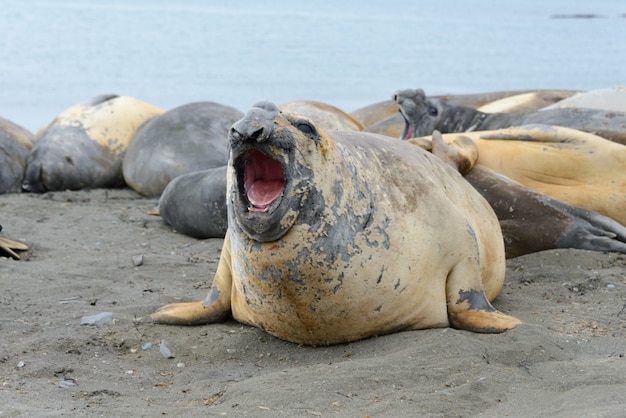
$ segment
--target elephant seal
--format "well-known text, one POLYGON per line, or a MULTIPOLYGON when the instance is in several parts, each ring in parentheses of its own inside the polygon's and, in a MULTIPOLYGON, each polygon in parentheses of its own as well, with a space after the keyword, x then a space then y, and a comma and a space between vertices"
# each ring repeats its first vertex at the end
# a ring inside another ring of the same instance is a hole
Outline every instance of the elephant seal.
POLYGON ((122 163, 128 144, 136 130, 146 121, 156 115, 163 113, 161 109, 131 97, 112 95, 101 95, 69 108, 56 117, 52 122, 37 135, 34 145, 27 158, 25 178, 22 187, 24 191, 41 193, 56 190, 117 187, 124 184, 122 173, 122 163))
POLYGON ((435 130, 445 133, 467 132, 492 130, 510 127, 537 124, 562 126, 594 134, 618 143, 626 144, 626 113, 594 109, 578 108, 563 108, 544 110, 527 113, 484 113, 470 107, 450 104, 438 99, 426 97, 422 89, 406 89, 394 92, 393 97, 397 104, 411 113, 409 129, 403 133, 403 138, 417 137, 431 134, 435 130))
POLYGON ((327 103, 309 100, 302 101, 293 101, 280 105, 279 109, 288 113, 295 114, 309 118, 318 126, 326 130, 330 130, 334 129, 341 130, 361 131, 365 128, 362 123, 352 116, 340 109, 327 103))
MULTIPOLYGON (((398 112, 385 118, 381 120, 370 126, 366 127, 364 131, 367 132, 397 138, 402 134, 404 126, 405 126, 403 117, 398 112)), ((397 104, 396 107, 397 110, 397 104)))
MULTIPOLYGON (((489 131, 468 132, 460 134, 443 134, 447 143, 457 136, 468 136, 478 147, 478 164, 484 165, 529 188, 571 205, 600 213, 626 225, 626 172, 622 169, 626 164, 626 148, 622 145, 582 131, 557 126, 530 125, 489 131)), ((405 128, 401 138, 406 139, 423 134, 434 119, 439 119, 439 109, 428 100, 423 100, 423 92, 413 90, 394 93, 399 109, 406 121, 405 128)))
POLYGON ((461 173, 464 177, 490 204, 498 217, 504 240, 506 257, 510 258, 554 248, 569 248, 626 253, 626 227, 612 219, 598 213, 573 206, 532 190, 486 167, 476 163, 478 159, 478 149, 475 144, 469 137, 463 136, 448 137, 446 142, 438 131, 434 131, 431 139, 424 137, 411 139, 408 142, 428 150, 461 173))
POLYGON ((21 192, 27 157, 32 147, 34 137, 32 133, 24 128, 6 119, 0 117, 0 194, 21 192))
POLYGON ((527 254, 555 248, 572 248, 596 251, 626 253, 626 227, 608 217, 595 212, 567 204, 551 197, 534 191, 478 163, 464 177, 490 204, 498 217, 504 238, 506 258, 512 258, 527 254))
MULTIPOLYGON (((525 90, 520 92, 514 91, 501 91, 486 93, 464 94, 437 96, 432 97, 450 104, 470 107, 484 112, 507 111, 515 110, 521 112, 527 112, 541 108, 562 98, 568 97, 576 92, 572 90, 543 90, 529 91, 525 90)), ((393 100, 387 100, 356 110, 350 114, 358 119, 364 121, 365 127, 364 131, 398 138, 404 128, 404 118, 398 112, 398 104, 393 100)))
POLYGON ((349 113, 352 117, 361 122, 365 129, 368 127, 373 125, 390 116, 397 114, 397 106, 393 100, 386 100, 380 102, 374 103, 357 109, 349 113))
POLYGON ((496 100, 485 104, 476 109, 485 113, 527 113, 537 111, 574 95, 577 92, 570 90, 539 90, 531 92, 523 93, 496 100))
POLYGON ((626 147, 591 134, 567 128, 541 125, 531 125, 498 130, 443 135, 446 142, 453 141, 455 137, 462 136, 469 138, 478 146, 478 163, 485 166, 531 189, 571 205, 600 213, 626 225, 626 173, 623 169, 626 165, 626 147))
POLYGON ((211 290, 204 301, 166 305, 150 316, 151 322, 190 325, 216 322, 231 314, 238 321, 258 327, 279 338, 301 344, 318 345, 346 342, 397 331, 448 326, 480 332, 502 332, 519 324, 519 320, 496 311, 489 302, 495 298, 502 286, 505 270, 504 248, 497 218, 488 204, 457 172, 433 155, 405 142, 361 132, 325 131, 306 118, 282 113, 271 102, 259 102, 229 130, 230 154, 228 169, 228 230, 211 290))
POLYGON ((198 239, 213 238, 224 238, 227 228, 226 191, 226 165, 211 169, 198 171, 181 175, 171 180, 160 196, 158 204, 158 210, 165 223, 169 224, 178 232, 198 239))
MULTIPOLYGON (((401 115, 397 113, 397 105, 395 101, 391 99, 369 105, 358 109, 349 114, 363 123, 365 127, 364 131, 388 136, 396 138, 400 135, 404 126, 404 120, 401 115)), ((433 96, 436 99, 452 104, 477 108, 502 100, 523 95, 537 94, 541 95, 543 91, 535 92, 537 91, 520 90, 522 91, 501 91, 481 93, 463 94, 452 94, 433 96)))
POLYGON ((231 125, 243 116, 242 112, 234 108, 213 102, 196 102, 184 105, 168 111, 150 120, 137 130, 127 150, 123 165, 123 174, 127 185, 144 196, 158 197, 172 179, 184 174, 226 165, 228 159, 227 140, 227 132, 231 125))
POLYGON ((626 86, 616 86, 612 88, 601 89, 584 92, 580 92, 572 96, 562 100, 549 106, 545 107, 541 110, 564 108, 564 107, 598 109, 615 111, 620 112, 626 112, 626 86))

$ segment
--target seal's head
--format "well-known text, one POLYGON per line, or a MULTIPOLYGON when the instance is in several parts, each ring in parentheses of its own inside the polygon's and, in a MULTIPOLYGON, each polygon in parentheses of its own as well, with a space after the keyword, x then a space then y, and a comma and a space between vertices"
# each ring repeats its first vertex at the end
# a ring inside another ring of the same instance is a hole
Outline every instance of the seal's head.
POLYGON ((430 135, 438 127, 445 103, 439 100, 426 97, 423 89, 406 89, 394 92, 392 97, 398 106, 399 110, 405 121, 405 127, 400 139, 405 140, 426 135, 430 135))
POLYGON ((230 176, 229 223, 233 222, 252 239, 262 242, 274 241, 282 237, 296 221, 302 208, 306 207, 309 215, 318 204, 310 200, 311 190, 315 187, 311 182, 314 170, 323 156, 323 151, 327 146, 327 140, 308 119, 281 113, 273 103, 263 101, 255 104, 249 112, 232 126, 229 132, 230 157, 229 162, 230 176))

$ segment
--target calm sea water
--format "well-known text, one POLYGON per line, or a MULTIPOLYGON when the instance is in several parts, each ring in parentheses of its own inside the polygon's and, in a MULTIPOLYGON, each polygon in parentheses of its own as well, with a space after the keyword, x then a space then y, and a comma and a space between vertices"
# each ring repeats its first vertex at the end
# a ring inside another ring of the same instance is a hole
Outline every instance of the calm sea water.
POLYGON ((88 1, 66 0, 3 0, 0 9, 0 115, 36 132, 65 108, 99 94, 110 93, 133 96, 167 110, 193 101, 214 101, 246 110, 259 99, 269 99, 279 104, 290 100, 311 99, 327 102, 348 111, 389 98, 394 89, 422 87, 428 94, 465 93, 518 89, 555 88, 588 90, 626 84, 626 6, 623 1, 541 0, 437 0, 389 0, 371 3, 366 0, 332 0, 294 1, 232 0, 224 1, 110 0, 88 1), (601 17, 590 19, 553 19, 554 14, 592 13, 601 17))

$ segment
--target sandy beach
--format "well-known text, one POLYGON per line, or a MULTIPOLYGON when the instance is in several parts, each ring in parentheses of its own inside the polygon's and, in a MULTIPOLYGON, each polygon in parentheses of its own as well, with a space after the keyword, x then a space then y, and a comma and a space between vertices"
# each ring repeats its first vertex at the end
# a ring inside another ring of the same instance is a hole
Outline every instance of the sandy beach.
POLYGON ((394 416, 569 417, 617 417, 626 414, 626 284, 625 255, 575 250, 552 250, 508 260, 506 284, 493 306, 524 321, 524 325, 500 335, 483 335, 448 328, 405 332, 329 347, 305 347, 279 340, 262 331, 233 321, 206 326, 182 327, 147 324, 136 321, 167 303, 205 298, 221 249, 222 239, 199 240, 181 235, 149 213, 156 205, 156 199, 146 199, 128 189, 0 195, 2 235, 30 245, 20 261, 0 258, 0 279, 2 283, 0 334, 0 416, 173 416, 309 416, 390 417, 394 416), (110 324, 81 325, 90 315, 112 313, 110 324))

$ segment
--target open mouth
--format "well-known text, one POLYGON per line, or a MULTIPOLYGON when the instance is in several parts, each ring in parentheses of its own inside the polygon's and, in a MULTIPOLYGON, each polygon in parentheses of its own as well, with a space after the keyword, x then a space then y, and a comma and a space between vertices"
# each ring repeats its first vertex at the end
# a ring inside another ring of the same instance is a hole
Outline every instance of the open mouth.
POLYGON ((413 138, 413 130, 411 126, 407 123, 405 123, 405 127, 401 138, 403 140, 407 140, 413 138))
POLYGON ((280 163, 266 155, 262 152, 255 150, 248 153, 245 159, 243 172, 244 178, 244 191, 249 203, 248 210, 257 212, 268 212, 270 205, 280 199, 284 191, 285 177, 283 169, 280 163))
POLYGON ((408 123, 408 120, 401 108, 399 111, 403 118, 405 122, 405 126, 402 135, 400 139, 405 140, 407 140, 413 138, 413 130, 412 126, 408 123))

